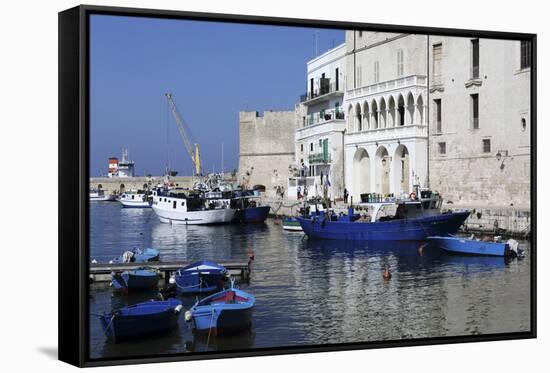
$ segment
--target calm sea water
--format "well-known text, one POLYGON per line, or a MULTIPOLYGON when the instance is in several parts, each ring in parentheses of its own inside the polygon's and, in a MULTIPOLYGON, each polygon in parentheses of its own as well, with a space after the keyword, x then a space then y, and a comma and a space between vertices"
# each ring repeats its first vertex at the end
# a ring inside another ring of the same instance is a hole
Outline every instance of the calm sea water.
MULTIPOLYGON (((288 233, 270 219, 262 225, 176 226, 160 223, 151 209, 124 209, 116 202, 91 203, 91 258, 104 263, 133 246, 159 248, 162 261, 209 259, 222 262, 230 260, 247 261, 247 253, 254 251, 255 257, 250 282, 238 284, 240 288, 256 295, 252 331, 235 336, 211 338, 207 343, 206 338, 194 335, 182 316, 178 329, 168 334, 117 344, 104 338, 98 318, 90 316, 90 354, 91 358, 108 357, 125 357, 155 354, 326 344, 525 331, 530 330, 530 248, 528 242, 521 242, 520 247, 526 251, 526 258, 505 262, 504 258, 450 256, 437 251, 418 252, 419 243, 359 243, 307 240, 302 233, 288 233), (385 282, 382 275, 387 264, 392 272, 392 279, 385 282)), ((96 314, 150 299, 152 294, 126 296, 114 294, 107 282, 90 284, 90 313, 96 314)), ((195 302, 195 297, 182 297, 186 310, 195 302)))

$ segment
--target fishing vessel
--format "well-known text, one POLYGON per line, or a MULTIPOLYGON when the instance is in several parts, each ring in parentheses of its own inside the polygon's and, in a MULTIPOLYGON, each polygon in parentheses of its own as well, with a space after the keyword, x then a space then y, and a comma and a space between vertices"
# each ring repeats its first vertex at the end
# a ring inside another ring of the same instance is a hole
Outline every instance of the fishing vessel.
POLYGON ((252 313, 255 302, 254 296, 241 290, 231 287, 231 288, 217 293, 198 301, 190 310, 185 313, 185 321, 192 322, 194 331, 200 333, 207 333, 214 336, 239 332, 249 329, 252 323, 252 313))
POLYGON ((106 194, 104 190, 100 189, 90 189, 89 194, 89 200, 92 201, 112 201, 116 200, 114 195, 106 194))
POLYGON ((151 208, 150 193, 142 190, 133 190, 131 191, 122 193, 118 199, 122 206, 126 208, 151 208))
POLYGON ((378 202, 364 203, 358 206, 369 213, 356 213, 354 207, 350 207, 347 214, 338 215, 331 211, 319 211, 305 216, 297 217, 304 232, 309 238, 371 241, 415 241, 424 240, 429 236, 443 236, 456 233, 469 215, 470 211, 450 212, 441 212, 442 199, 439 194, 425 190, 420 193, 420 198, 416 198, 416 193, 407 199, 386 199, 378 202))
POLYGON ((242 223, 263 223, 267 218, 271 207, 268 205, 262 207, 259 201, 260 196, 252 191, 236 191, 231 201, 231 207, 237 210, 236 211, 234 221, 242 223))
POLYGON ((112 338, 115 343, 157 333, 164 332, 174 329, 177 325, 182 306, 181 301, 174 299, 170 299, 165 301, 158 301, 154 300, 137 304, 130 306, 121 308, 110 313, 105 312, 100 317, 104 333, 108 338, 112 338))
POLYGON ((205 224, 218 224, 229 223, 233 219, 236 210, 230 207, 230 199, 221 198, 217 195, 206 195, 202 192, 187 191, 180 188, 168 189, 161 187, 152 191, 153 198, 152 207, 155 213, 163 223, 188 225, 205 224))

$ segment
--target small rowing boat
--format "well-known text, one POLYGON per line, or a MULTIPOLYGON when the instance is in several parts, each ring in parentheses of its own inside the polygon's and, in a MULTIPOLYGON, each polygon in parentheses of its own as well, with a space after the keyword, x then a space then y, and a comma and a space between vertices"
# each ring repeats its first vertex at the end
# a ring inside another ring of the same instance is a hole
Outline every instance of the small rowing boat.
POLYGON ((131 270, 120 273, 113 273, 111 283, 115 290, 128 293, 129 292, 133 292, 151 290, 157 289, 159 276, 154 270, 143 268, 135 270, 131 270))
POLYGON ((206 260, 202 260, 191 264, 178 270, 175 275, 175 281, 178 292, 182 294, 205 293, 210 293, 222 289, 227 275, 226 268, 214 262, 206 260))
POLYGON ((104 333, 107 337, 112 339, 117 343, 122 341, 157 333, 164 332, 174 329, 178 322, 179 315, 182 309, 181 301, 174 299, 169 299, 165 301, 159 301, 153 300, 118 309, 110 313, 105 313, 100 317, 104 333))
POLYGON ((514 257, 519 255, 517 241, 511 239, 506 242, 502 242, 497 239, 492 241, 469 238, 471 239, 449 235, 447 236, 431 236, 427 237, 428 242, 448 252, 459 254, 474 255, 501 256, 507 256, 514 257))

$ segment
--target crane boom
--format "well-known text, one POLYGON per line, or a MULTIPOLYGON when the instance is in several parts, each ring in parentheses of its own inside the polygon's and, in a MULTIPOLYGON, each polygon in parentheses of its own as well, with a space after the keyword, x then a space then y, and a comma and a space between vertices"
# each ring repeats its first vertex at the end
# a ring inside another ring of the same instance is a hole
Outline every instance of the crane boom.
POLYGON ((195 176, 201 175, 201 169, 199 147, 197 143, 194 144, 194 150, 185 129, 184 121, 179 112, 172 97, 172 93, 165 93, 171 110, 177 125, 177 127, 187 152, 191 159, 195 168, 195 176))

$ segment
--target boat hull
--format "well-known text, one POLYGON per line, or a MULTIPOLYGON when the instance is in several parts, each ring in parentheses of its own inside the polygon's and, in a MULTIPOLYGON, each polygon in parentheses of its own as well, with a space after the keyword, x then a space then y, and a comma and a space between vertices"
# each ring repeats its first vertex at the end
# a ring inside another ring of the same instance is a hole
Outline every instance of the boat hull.
POLYGON ((285 218, 282 223, 282 226, 284 230, 291 231, 303 231, 302 227, 299 221, 295 218, 285 218))
POLYGON ((142 270, 137 270, 135 271, 128 271, 121 274, 116 274, 112 276, 112 284, 115 290, 122 292, 134 292, 152 290, 158 289, 158 275, 154 271, 142 270))
POLYGON ((147 201, 126 200, 119 200, 119 201, 125 209, 126 208, 151 208, 151 204, 147 201))
POLYGON ((193 328, 195 333, 207 333, 213 336, 231 334, 241 332, 250 329, 252 322, 252 316, 255 298, 249 294, 235 289, 220 292, 212 295, 202 300, 191 309, 193 328), (210 299, 214 299, 218 297, 222 297, 229 291, 235 292, 238 297, 246 298, 247 300, 242 303, 221 303, 203 304, 210 299))
POLYGON ((195 211, 172 211, 165 209, 161 209, 153 205, 153 211, 158 215, 160 222, 177 225, 195 225, 218 224, 223 224, 231 222, 235 214, 236 210, 228 208, 222 209, 205 210, 195 211))
POLYGON ((500 256, 511 256, 512 254, 507 243, 487 242, 465 239, 457 237, 449 237, 431 236, 427 238, 429 242, 439 248, 451 253, 466 255, 500 256))
POLYGON ((242 209, 238 209, 235 214, 234 220, 243 223, 263 223, 267 218, 270 210, 270 206, 261 206, 259 207, 253 207, 242 209))
POLYGON ((417 241, 424 240, 429 236, 443 236, 456 233, 469 215, 469 212, 456 212, 413 219, 403 219, 379 222, 369 222, 329 221, 320 216, 314 216, 309 218, 297 217, 304 232, 309 238, 320 239, 352 240, 361 241, 417 241))
POLYGON ((179 313, 178 306, 181 306, 181 302, 177 300, 171 299, 170 300, 161 302, 147 302, 116 311, 110 314, 105 313, 101 317, 101 321, 104 332, 107 337, 112 339, 117 343, 123 341, 158 333, 170 331, 178 325, 179 313), (139 312, 127 312, 128 309, 133 309, 139 312), (140 310, 135 308, 141 308, 146 310, 140 314, 140 310))

